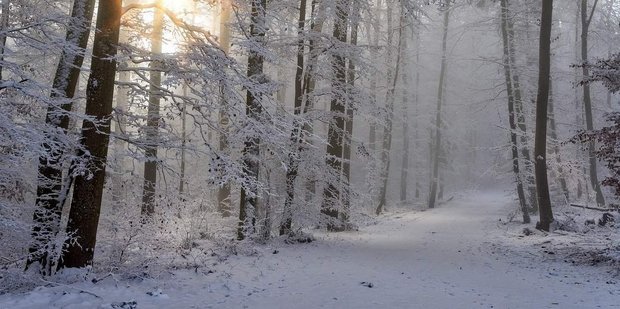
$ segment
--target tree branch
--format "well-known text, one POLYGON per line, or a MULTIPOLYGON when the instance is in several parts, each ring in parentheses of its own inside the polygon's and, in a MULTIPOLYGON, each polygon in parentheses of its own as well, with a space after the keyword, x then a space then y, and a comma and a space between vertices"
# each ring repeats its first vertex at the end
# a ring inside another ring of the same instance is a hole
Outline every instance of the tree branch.
POLYGON ((586 26, 589 27, 593 17, 593 15, 595 11, 596 7, 598 3, 598 0, 595 0, 590 13, 589 17, 587 21, 586 26))

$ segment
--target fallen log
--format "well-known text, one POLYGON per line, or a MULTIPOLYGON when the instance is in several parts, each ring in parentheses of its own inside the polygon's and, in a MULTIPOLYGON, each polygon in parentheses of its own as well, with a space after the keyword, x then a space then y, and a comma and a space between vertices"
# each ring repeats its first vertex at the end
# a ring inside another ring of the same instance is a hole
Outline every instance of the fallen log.
POLYGON ((575 207, 587 209, 600 211, 604 212, 617 211, 619 210, 616 208, 603 208, 591 206, 584 205, 571 203, 570 206, 575 207))

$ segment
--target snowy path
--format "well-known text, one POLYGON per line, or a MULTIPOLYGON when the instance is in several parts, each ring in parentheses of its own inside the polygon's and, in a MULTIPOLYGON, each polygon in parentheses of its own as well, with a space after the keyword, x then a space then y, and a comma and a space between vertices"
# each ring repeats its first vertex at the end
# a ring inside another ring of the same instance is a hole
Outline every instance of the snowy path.
MULTIPOLYGON (((98 300, 80 293, 78 299, 62 299, 70 296, 51 296, 43 290, 29 297, 61 305, 77 304, 73 308, 92 308, 85 305, 108 304, 116 301, 135 299, 139 308, 598 308, 620 307, 620 287, 616 284, 604 284, 608 279, 603 271, 592 267, 577 267, 561 262, 542 262, 537 265, 530 265, 536 260, 520 254, 514 255, 491 244, 501 240, 503 231, 497 225, 498 218, 503 218, 509 198, 501 194, 481 194, 453 202, 431 211, 386 216, 376 225, 354 232, 319 236, 319 241, 308 245, 283 246, 276 255, 266 251, 262 257, 235 257, 217 266, 214 274, 204 275, 191 272, 171 275, 158 281, 143 283, 116 289, 113 284, 84 285, 83 288, 103 296, 104 300, 98 300), (145 290, 160 287, 167 297, 159 298, 145 295, 145 290), (371 287, 360 282, 373 283, 371 287)), ((25 299, 20 302, 0 297, 0 308, 27 308, 19 305, 33 304, 25 299)))

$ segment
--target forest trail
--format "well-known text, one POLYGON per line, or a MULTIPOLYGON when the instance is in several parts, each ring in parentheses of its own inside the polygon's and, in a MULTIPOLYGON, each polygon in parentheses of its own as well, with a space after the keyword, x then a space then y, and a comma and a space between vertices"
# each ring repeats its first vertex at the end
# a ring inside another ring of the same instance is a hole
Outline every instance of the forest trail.
POLYGON ((63 287, 39 289, 27 296, 0 296, 0 308, 49 308, 49 304, 62 308, 116 308, 110 305, 120 301, 136 300, 139 308, 603 308, 620 307, 618 301, 620 290, 617 284, 605 284, 609 279, 602 270, 588 266, 576 267, 565 262, 542 261, 526 254, 510 254, 520 245, 510 243, 499 221, 503 220, 511 199, 505 193, 474 193, 460 197, 434 210, 385 215, 379 219, 378 224, 365 227, 356 232, 317 235, 318 241, 309 244, 281 245, 277 249, 260 247, 258 256, 234 256, 213 267, 214 273, 176 272, 140 282, 116 285, 112 282, 94 284, 84 283, 76 287, 101 295, 101 299, 63 287), (159 290, 164 294, 150 297, 145 292, 159 290))

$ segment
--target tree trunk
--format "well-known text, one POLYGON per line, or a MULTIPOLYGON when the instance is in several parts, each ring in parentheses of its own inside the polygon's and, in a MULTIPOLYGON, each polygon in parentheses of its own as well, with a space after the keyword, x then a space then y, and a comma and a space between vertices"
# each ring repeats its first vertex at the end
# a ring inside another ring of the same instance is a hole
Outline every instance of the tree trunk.
POLYGON ((91 175, 78 175, 75 179, 75 184, 67 228, 67 233, 73 236, 71 241, 66 242, 60 267, 76 268, 85 267, 92 264, 94 253, 105 178, 105 174, 110 128, 116 68, 116 62, 114 58, 117 54, 122 6, 122 0, 110 0, 100 2, 98 6, 97 23, 97 30, 94 41, 90 75, 87 88, 86 115, 93 118, 95 122, 88 120, 83 121, 82 136, 82 144, 88 155, 88 165, 91 171, 91 175))
MULTIPOLYGON (((126 191, 124 180, 126 164, 128 160, 123 154, 126 148, 126 141, 122 138, 117 137, 114 141, 113 146, 117 168, 112 177, 113 207, 117 207, 121 203, 126 200, 127 189, 126 191)), ((130 81, 131 71, 121 70, 118 73, 118 80, 121 85, 118 85, 116 90, 115 123, 114 131, 119 137, 126 133, 127 122, 127 118, 125 114, 127 112, 129 99, 128 96, 128 87, 126 86, 130 81)), ((121 29, 119 41, 122 43, 126 43, 128 38, 126 32, 121 29)))
MULTIPOLYGON (((242 240, 254 232, 256 213, 258 201, 258 189, 256 185, 258 181, 260 161, 258 162, 260 155, 260 138, 255 135, 247 137, 243 148, 244 160, 244 173, 250 178, 248 187, 242 187, 240 199, 240 207, 237 235, 238 240, 242 240)), ((256 44, 265 45, 264 38, 266 34, 266 18, 267 0, 252 0, 250 34, 252 39, 256 40, 256 44)), ((264 73, 264 56, 257 50, 253 49, 249 51, 248 62, 248 69, 247 74, 248 78, 258 78, 264 73)), ((254 121, 260 121, 262 112, 261 98, 257 97, 257 93, 248 90, 246 98, 246 113, 248 117, 254 121)))
MULTIPOLYGON (((342 201, 343 203, 343 210, 341 214, 342 221, 346 223, 349 221, 351 198, 350 190, 351 168, 351 154, 354 124, 354 100, 352 96, 353 90, 355 86, 356 69, 354 60, 349 58, 348 65, 347 84, 348 88, 347 95, 347 99, 348 103, 346 109, 346 116, 344 137, 343 156, 343 167, 342 176, 344 177, 343 182, 345 183, 346 187, 343 193, 342 201)), ((351 46, 357 46, 358 42, 358 36, 360 17, 360 5, 354 1, 351 5, 351 35, 350 42, 351 46)))
MULTIPOLYGON (((416 62, 415 85, 415 111, 416 119, 414 124, 415 140, 415 148, 417 149, 421 148, 419 141, 419 125, 417 117, 419 111, 420 99, 419 101, 420 77, 420 72, 421 68, 420 63, 420 51, 421 41, 420 32, 418 28, 416 28, 416 62)), ((420 199, 421 187, 420 175, 416 175, 415 180, 415 198, 420 199)), ((419 164, 419 160, 415 159, 415 166, 416 172, 420 172, 419 164)), ((416 13, 418 20, 421 14, 419 10, 416 13)))
MULTIPOLYGON (((220 45, 223 51, 229 56, 231 43, 230 19, 232 8, 231 4, 229 0, 224 0, 221 2, 220 25, 220 45)), ((218 188, 217 196, 218 210, 224 217, 230 217, 232 209, 231 204, 231 186, 229 182, 225 182, 222 186, 218 188)), ((219 114, 220 129, 222 132, 219 136, 219 151, 228 153, 229 149, 227 136, 228 130, 228 125, 230 121, 227 113, 224 108, 227 103, 223 93, 221 101, 222 108, 219 114)))
MULTIPOLYGON (((372 59, 377 59, 379 47, 380 27, 379 19, 380 15, 380 9, 382 0, 376 0, 376 17, 378 20, 373 23, 373 30, 374 34, 373 41, 371 48, 371 55, 372 59)), ((377 127, 375 121, 371 121, 369 129, 369 146, 372 151, 373 157, 376 153, 377 149, 377 127)), ((375 75, 370 78, 370 87, 371 97, 373 104, 377 105, 377 76, 375 75)))
POLYGON ((443 27, 442 50, 442 56, 439 80, 437 106, 435 124, 435 129, 433 149, 432 153, 434 157, 433 161, 431 181, 429 197, 429 208, 435 208, 437 195, 438 185, 439 163, 439 155, 441 144, 441 117, 443 100, 445 76, 446 75, 447 57, 447 41, 449 21, 449 8, 445 8, 444 14, 443 27))
MULTIPOLYGON (((509 64, 512 78, 514 97, 515 110, 519 132, 520 151, 522 157, 524 170, 521 174, 521 181, 527 189, 527 195, 529 206, 534 213, 538 210, 538 206, 536 194, 536 185, 533 170, 533 161, 531 157, 528 138, 528 132, 525 117, 525 113, 523 103, 520 77, 517 71, 515 41, 514 26, 511 16, 507 13, 506 18, 508 37, 507 35, 509 50, 509 64)), ((509 3, 507 2, 506 6, 509 11, 509 3)))
POLYGON ((306 12, 307 0, 301 0, 300 5, 298 22, 297 65, 295 79, 295 90, 294 113, 295 117, 291 139, 295 149, 289 153, 289 164, 286 175, 286 197, 282 216, 283 216, 279 231, 280 235, 291 234, 293 212, 292 207, 294 202, 295 188, 295 181, 298 175, 300 159, 300 155, 303 150, 303 124, 301 118, 305 94, 304 93, 303 77, 304 73, 305 47, 306 41, 304 37, 305 35, 306 12))
MULTIPOLYGON (((579 63, 581 59, 581 53, 579 41, 580 35, 580 19, 581 3, 576 0, 575 21, 574 45, 575 57, 574 62, 579 63)), ((579 87, 573 87, 574 89, 575 111, 576 109, 575 118, 575 124, 579 127, 583 127, 584 123, 583 119, 584 109, 583 103, 579 91, 579 87)), ((582 166, 582 177, 577 177, 577 198, 581 199, 584 191, 583 186, 587 186, 586 171, 584 166, 582 166)), ((575 85, 579 84, 579 76, 580 74, 578 66, 574 68, 574 81, 575 85)), ((577 147, 576 156, 581 161, 586 161, 583 157, 583 152, 577 147)))
POLYGON ((10 0, 2 0, 1 6, 0 19, 0 80, 4 80, 2 78, 3 68, 3 64, 5 56, 7 37, 7 31, 9 27, 10 7, 10 0))
MULTIPOLYGON (((75 0, 71 14, 72 20, 69 25, 66 35, 66 42, 69 47, 63 51, 55 74, 51 98, 61 102, 58 106, 56 102, 49 104, 46 114, 46 124, 59 129, 62 133, 56 132, 47 137, 51 142, 42 144, 46 153, 39 158, 37 193, 33 218, 34 222, 32 232, 33 242, 29 249, 29 254, 26 264, 27 268, 34 263, 40 263, 41 271, 44 275, 51 275, 60 253, 54 244, 54 239, 60 230, 62 210, 69 192, 72 178, 71 170, 63 181, 63 163, 64 149, 58 149, 59 140, 57 134, 66 134, 70 121, 68 114, 71 110, 84 58, 83 50, 87 47, 95 3, 95 0, 75 0)), ((3 1, 4 5, 9 1, 3 1)))
MULTIPOLYGON (((307 67, 304 73, 304 93, 306 97, 306 101, 304 107, 304 114, 307 114, 310 110, 314 108, 315 101, 313 93, 316 85, 315 73, 319 58, 322 52, 318 47, 318 43, 320 40, 315 39, 312 37, 321 34, 326 17, 325 11, 327 6, 319 0, 312 0, 311 5, 311 19, 312 21, 310 27, 312 35, 309 41, 309 43, 307 67)), ((306 203, 311 202, 316 196, 316 180, 311 179, 306 181, 305 185, 305 199, 306 203)), ((314 124, 312 120, 305 122, 303 129, 306 136, 311 136, 314 132, 314 124)), ((309 146, 312 145, 312 141, 308 141, 309 146)))
MULTIPOLYGON (((179 187, 179 195, 182 202, 184 199, 184 195, 186 192, 186 157, 187 135, 187 105, 184 99, 182 103, 181 120, 181 149, 179 187)), ((183 88, 183 96, 186 97, 188 96, 188 85, 184 83, 183 88)))
MULTIPOLYGON (((154 9, 153 29, 151 41, 151 54, 153 58, 151 62, 151 70, 149 78, 150 87, 149 96, 149 101, 147 115, 147 125, 145 130, 146 136, 145 154, 146 160, 144 164, 144 178, 142 204, 141 214, 144 219, 151 217, 154 213, 155 205, 155 195, 157 183, 157 178, 158 134, 160 118, 160 102, 161 96, 160 89, 162 80, 161 65, 162 50, 163 28, 163 11, 159 9, 154 9)), ((162 0, 158 0, 158 4, 162 4, 162 0)))
MULTIPOLYGON (((597 4, 598 0, 595 1, 589 16, 588 15, 588 0, 581 0, 581 23, 582 27, 581 38, 581 59, 584 64, 588 62, 588 35, 590 23, 597 4)), ((598 180, 597 161, 595 154, 595 141, 593 140, 588 143, 589 166, 589 170, 591 186, 595 190, 597 206, 605 206, 605 200, 598 180)), ((586 82, 583 86, 583 101, 585 110, 586 130, 589 131, 593 131, 593 119, 591 95, 590 85, 586 82)), ((589 76, 589 71, 588 67, 584 65, 582 68, 583 72, 583 77, 586 81, 589 76)))
POLYGON ((508 11, 507 0, 501 0, 501 23, 503 46, 503 61, 506 84, 506 88, 508 99, 508 112, 510 129, 511 151, 512 152, 513 170, 517 184, 517 190, 519 201, 519 203, 523 218, 523 223, 530 223, 531 219, 530 218, 521 176, 518 151, 517 127, 514 103, 514 95, 512 81, 512 76, 511 67, 509 61, 510 54, 509 49, 508 33, 507 28, 508 28, 507 21, 508 11))
MULTIPOLYGON (((340 175, 343 165, 343 153, 345 125, 346 101, 342 95, 333 94, 330 105, 331 119, 328 129, 328 139, 326 165, 337 175, 340 175)), ((344 227, 339 217, 340 211, 342 184, 334 184, 335 180, 329 182, 324 190, 324 198, 321 209, 321 212, 327 221, 327 229, 333 231, 341 231, 344 227)), ((336 7, 336 19, 334 23, 333 33, 333 37, 343 43, 347 43, 347 27, 348 15, 350 4, 349 0, 337 2, 336 7)), ((341 53, 337 53, 332 56, 332 68, 334 72, 332 84, 332 88, 341 91, 346 87, 347 78, 346 65, 346 59, 341 53)))
MULTIPOLYGON (((409 88, 408 61, 403 61, 403 69, 401 75, 401 80, 403 89, 402 92, 403 118, 403 148, 404 148, 401 167, 400 184, 400 199, 402 203, 406 202, 408 198, 407 194, 408 188, 409 169, 410 163, 410 150, 409 121, 408 112, 409 114, 409 95, 410 97, 409 88)), ((408 48, 406 39, 403 41, 403 53, 407 51, 408 48)), ((406 38, 406 36, 406 29, 402 29, 401 31, 406 38)), ((402 57, 406 59, 408 57, 402 57)))
POLYGON ((535 160, 536 185, 538 201, 540 220, 536 227, 542 230, 549 231, 550 223, 554 221, 550 200, 547 175, 547 156, 546 152, 548 107, 550 72, 550 65, 551 57, 550 50, 552 23, 553 7, 553 0, 542 0, 542 7, 540 33, 539 56, 539 66, 538 89, 536 109, 535 160))
MULTIPOLYGON (((385 124, 382 142, 381 155, 381 163, 380 178, 381 183, 379 189, 379 198, 378 205, 375 211, 377 215, 381 214, 385 208, 387 196, 387 184, 389 176, 390 163, 390 157, 392 138, 395 87, 398 79, 398 73, 391 67, 394 63, 393 56, 393 46, 392 48, 394 34, 393 17, 393 9, 394 2, 391 0, 386 0, 387 10, 386 14, 388 33, 386 45, 387 55, 386 54, 387 61, 386 65, 387 69, 387 79, 388 85, 386 95, 386 109, 385 124)), ((397 72, 400 66, 402 39, 402 35, 399 39, 397 54, 396 69, 397 72)), ((399 32, 401 32, 403 27, 402 18, 400 18, 399 32)))

